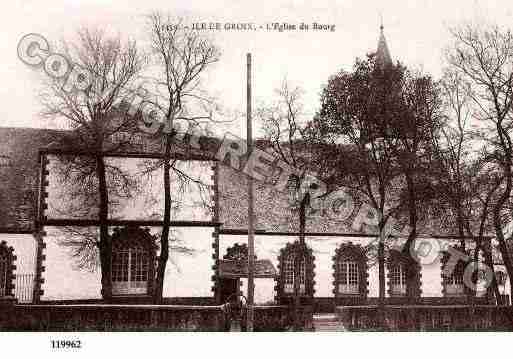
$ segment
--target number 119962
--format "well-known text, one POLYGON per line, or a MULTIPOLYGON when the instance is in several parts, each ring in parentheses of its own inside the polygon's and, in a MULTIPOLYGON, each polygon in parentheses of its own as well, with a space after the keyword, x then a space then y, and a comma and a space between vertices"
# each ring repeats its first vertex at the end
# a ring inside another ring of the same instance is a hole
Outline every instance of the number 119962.
POLYGON ((79 349, 83 346, 80 340, 51 340, 51 343, 52 349, 79 349))

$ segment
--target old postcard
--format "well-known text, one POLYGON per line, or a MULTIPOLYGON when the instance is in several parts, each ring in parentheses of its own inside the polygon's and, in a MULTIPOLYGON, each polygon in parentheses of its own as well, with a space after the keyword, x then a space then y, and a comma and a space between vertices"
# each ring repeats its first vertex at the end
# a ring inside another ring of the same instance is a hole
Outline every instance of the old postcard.
POLYGON ((2 113, 0 125, 0 332, 57 332, 45 344, 52 352, 81 352, 86 332, 122 332, 136 342, 138 337, 125 332, 151 332, 152 339, 169 332, 303 332, 304 341, 314 340, 317 332, 331 332, 348 345, 350 332, 508 332, 513 329, 511 298, 513 271, 513 4, 508 1, 384 1, 257 1, 58 1, 51 2, 21 1, 2 12, 2 113))

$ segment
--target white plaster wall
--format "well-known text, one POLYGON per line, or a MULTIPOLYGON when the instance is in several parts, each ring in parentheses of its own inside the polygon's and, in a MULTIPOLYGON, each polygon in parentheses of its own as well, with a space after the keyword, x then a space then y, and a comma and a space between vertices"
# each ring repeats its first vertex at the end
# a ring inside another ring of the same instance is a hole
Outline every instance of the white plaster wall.
POLYGON ((22 302, 31 301, 32 296, 33 280, 35 272, 36 243, 34 237, 30 234, 0 234, 0 242, 5 241, 9 247, 14 247, 14 254, 17 258, 15 262, 16 268, 14 274, 18 277, 15 281, 15 295, 21 303, 22 302))
MULTIPOLYGON (((212 257, 213 252, 212 245, 213 241, 211 228, 179 228, 179 236, 189 248, 195 250, 193 255, 180 254, 171 251, 166 273, 164 296, 169 297, 191 297, 211 296, 212 279, 214 261, 212 257)), ((100 272, 89 272, 75 268, 67 250, 58 244, 58 237, 54 231, 49 230, 45 241, 47 244, 45 281, 43 288, 45 292, 44 299, 75 299, 100 298, 100 272)), ((341 238, 308 238, 307 243, 314 250, 315 260, 315 283, 316 297, 333 297, 333 280, 332 257, 340 243, 351 240, 355 243, 366 243, 367 239, 341 238)), ((256 256, 260 259, 269 259, 277 269, 279 252, 288 242, 292 243, 297 238, 291 237, 265 236, 256 236, 255 243, 256 256)), ((441 297, 440 261, 438 259, 431 264, 422 266, 422 297, 441 297)), ((255 302, 260 304, 272 302, 275 296, 273 279, 256 279, 255 284, 255 302)), ((226 253, 227 248, 236 243, 247 243, 247 236, 231 236, 223 235, 220 239, 220 253, 221 259, 226 253)), ((377 263, 369 267, 369 297, 377 297, 379 289, 377 263)), ((243 280, 243 292, 247 292, 246 280, 243 280)), ((158 235, 159 229, 152 228, 152 232, 158 235)), ((509 292, 509 284, 505 290, 509 292)), ((18 243, 25 243, 19 239, 18 243)))
POLYGON ((442 288, 441 265, 440 258, 437 258, 434 262, 430 264, 422 265, 421 272, 422 276, 421 280, 422 284, 422 297, 442 297, 442 288))
POLYGON ((0 241, 6 241, 7 245, 14 248, 14 253, 17 257, 16 264, 17 268, 14 274, 35 274, 35 268, 36 244, 34 237, 30 234, 0 234, 0 241))
MULTIPOLYGON (((213 258, 212 239, 212 228, 178 228, 178 238, 182 240, 184 246, 193 249, 194 255, 170 253, 170 260, 167 267, 164 296, 211 296, 213 258)), ((46 258, 43 289, 44 293, 43 299, 75 299, 100 298, 101 285, 99 269, 92 271, 77 268, 69 249, 61 245, 63 234, 56 228, 46 228, 48 234, 45 240, 47 247, 45 251, 46 258)), ((120 167, 138 179, 139 188, 129 200, 119 198, 119 205, 111 213, 111 218, 131 220, 161 219, 163 211, 163 199, 162 170, 158 169, 148 175, 142 173, 148 162, 138 159, 111 159, 107 163, 120 167)), ((172 198, 182 203, 181 208, 175 208, 172 213, 172 220, 211 220, 212 214, 199 204, 211 204, 212 189, 207 186, 213 186, 211 162, 182 162, 176 164, 179 169, 194 179, 204 183, 201 194, 195 183, 179 190, 176 178, 172 180, 172 198)), ((73 213, 65 212, 66 203, 69 199, 66 195, 66 188, 54 169, 59 163, 51 156, 47 204, 49 208, 46 212, 47 218, 73 218, 73 213)), ((152 234, 160 235, 160 228, 152 228, 152 234)))
MULTIPOLYGON (((212 295, 211 288, 213 284, 211 277, 213 273, 212 268, 214 261, 212 257, 213 252, 212 245, 213 241, 211 228, 174 228, 179 232, 178 236, 182 239, 185 245, 194 251, 193 255, 176 253, 171 248, 170 257, 166 271, 166 278, 164 288, 164 296, 168 297, 181 296, 199 297, 212 295)), ((77 268, 76 263, 72 257, 70 249, 61 245, 59 242, 63 237, 62 233, 56 228, 47 228, 46 247, 45 252, 46 258, 45 265, 46 269, 43 275, 45 281, 42 286, 44 293, 42 300, 82 299, 101 299, 101 276, 99 267, 92 271, 77 268)), ((156 235, 160 234, 160 229, 152 228, 151 232, 156 235)))
POLYGON ((212 244, 214 239, 212 238, 213 228, 178 228, 181 237, 188 247, 194 249, 195 253, 192 255, 179 254, 171 250, 170 255, 170 260, 167 265, 166 272, 166 278, 164 286, 164 297, 186 297, 190 296, 195 297, 209 297, 213 295, 211 289, 213 285, 211 278, 213 274, 212 266, 214 265, 212 244))
POLYGON ((99 270, 94 271, 82 270, 78 269, 75 262, 71 256, 71 252, 69 248, 63 246, 59 243, 63 238, 62 234, 57 228, 50 227, 46 228, 47 235, 44 239, 46 246, 44 252, 46 259, 44 263, 45 269, 43 273, 44 282, 42 286, 44 293, 41 300, 81 299, 94 299, 101 298, 101 286, 99 270))
MULTIPOLYGON (((212 228, 181 228, 179 236, 187 247, 194 249, 194 256, 172 253, 167 269, 164 296, 211 296, 212 273, 212 228)), ((43 285, 45 299, 63 299, 100 298, 100 273, 75 269, 68 250, 59 245, 59 234, 49 234, 47 238, 45 283, 43 285)), ((160 219, 163 211, 162 194, 162 172, 158 170, 148 176, 140 179, 141 191, 134 197, 129 200, 121 200, 118 208, 111 214, 113 218, 126 219, 160 219)), ((315 295, 319 297, 333 297, 333 279, 332 258, 337 247, 343 242, 351 241, 356 244, 365 245, 370 239, 364 238, 321 237, 307 239, 307 243, 314 250, 315 260, 315 295)), ((192 186, 186 190, 184 205, 181 209, 173 212, 173 220, 211 220, 211 214, 195 205, 202 199, 196 187, 192 186)), ((294 242, 295 237, 257 236, 255 246, 257 256, 261 259, 270 259, 277 268, 279 251, 289 242, 294 242)), ((435 262, 422 266, 422 296, 442 296, 440 270, 440 262, 438 258, 435 262)), ((62 213, 58 214, 54 209, 63 204, 63 187, 50 169, 49 198, 49 209, 47 214, 49 218, 63 217, 62 213)), ((181 169, 208 185, 212 185, 210 163, 189 162, 180 164, 181 169)), ((274 281, 270 279, 257 279, 255 297, 257 304, 274 301, 274 281)), ((120 166, 134 174, 140 172, 143 167, 143 161, 134 159, 109 159, 110 163, 120 166)), ((369 297, 377 297, 379 292, 377 263, 372 263, 369 267, 369 297)), ((246 243, 247 236, 223 236, 220 241, 220 258, 226 253, 226 249, 237 242, 246 243)), ((15 251, 20 259, 19 251, 35 253, 34 248, 22 249, 15 251)), ((23 263, 33 263, 33 258, 29 256, 23 259, 23 263)), ((205 192, 203 198, 209 199, 211 192, 205 192)), ((155 234, 159 234, 160 229, 152 229, 155 234)), ((26 242, 34 246, 34 240, 26 242)), ((246 284, 244 280, 244 292, 246 284)))
MULTIPOLYGON (((327 237, 325 238, 307 238, 307 243, 313 250, 315 258, 315 284, 314 288, 316 297, 333 297, 333 262, 332 258, 335 254, 335 250, 341 243, 351 241, 363 244, 367 243, 368 239, 363 238, 359 239, 339 237, 327 237)), ((255 236, 255 253, 258 259, 270 259, 277 270, 278 266, 278 258, 281 249, 285 247, 287 243, 292 243, 298 239, 294 237, 276 236, 255 236)), ((274 280, 270 279, 255 279, 255 302, 260 304, 274 301, 275 293, 274 288, 275 284, 274 280)), ((236 243, 247 243, 247 236, 232 236, 222 235, 220 241, 220 256, 221 258, 226 254, 227 248, 232 246, 236 243)), ((369 296, 378 296, 377 271, 377 266, 369 267, 369 296)), ((247 285, 246 280, 243 280, 243 289, 245 294, 247 291, 247 285)))
MULTIPOLYGON (((341 243, 351 241, 355 244, 366 245, 370 240, 365 238, 333 237, 319 238, 307 238, 307 243, 313 250, 315 258, 315 297, 333 297, 333 258, 336 249, 341 243)), ((270 259, 277 269, 279 252, 288 242, 292 243, 296 238, 292 237, 264 236, 256 236, 255 243, 255 253, 259 259, 270 259)), ((442 291, 440 272, 440 262, 438 259, 431 264, 422 266, 422 296, 438 297, 442 296, 442 291)), ((255 282, 255 303, 264 303, 274 300, 275 293, 274 288, 275 282, 270 279, 257 279, 255 282)), ((369 265, 369 275, 368 279, 369 283, 369 297, 378 297, 379 293, 378 270, 377 263, 369 265)), ((220 253, 221 259, 226 252, 227 248, 231 246, 235 243, 247 243, 247 236, 229 236, 223 235, 220 241, 220 253)), ((243 289, 246 294, 247 288, 245 279, 243 282, 243 289)), ((388 293, 388 287, 385 292, 388 293)))

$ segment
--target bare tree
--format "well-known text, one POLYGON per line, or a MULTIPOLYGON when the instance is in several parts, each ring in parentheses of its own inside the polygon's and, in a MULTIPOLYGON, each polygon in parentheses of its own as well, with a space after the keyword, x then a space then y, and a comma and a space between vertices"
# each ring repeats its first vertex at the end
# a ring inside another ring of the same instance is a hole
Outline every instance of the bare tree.
POLYGON ((186 122, 190 126, 194 126, 206 121, 211 121, 214 104, 201 90, 201 76, 209 66, 218 61, 220 53, 217 47, 209 40, 200 35, 197 31, 185 27, 182 20, 156 12, 148 16, 152 61, 156 73, 153 83, 163 90, 158 92, 153 100, 149 100, 162 115, 164 122, 164 129, 161 144, 164 157, 155 168, 163 168, 164 204, 163 222, 160 245, 160 254, 158 262, 154 299, 157 303, 162 300, 162 293, 166 266, 169 258, 169 237, 172 207, 171 182, 171 172, 174 171, 182 181, 202 187, 203 184, 179 170, 173 157, 173 145, 178 126, 178 121, 186 122), (189 115, 196 112, 196 115, 189 115))
MULTIPOLYGON (((466 235, 474 241, 474 261, 478 261, 480 250, 484 254, 485 264, 493 270, 494 266, 490 241, 484 239, 485 235, 491 231, 491 209, 502 181, 495 171, 486 147, 477 139, 471 126, 472 120, 472 100, 470 94, 470 89, 467 82, 463 81, 462 75, 449 68, 444 71, 442 84, 446 121, 440 130, 440 136, 432 136, 433 142, 433 156, 432 169, 437 179, 436 188, 439 217, 442 213, 448 220, 450 226, 456 226, 460 240, 460 248, 465 251, 466 245, 466 235)), ((498 304, 501 304, 501 297, 494 277, 491 286, 498 304)))
POLYGON ((315 199, 310 196, 310 186, 316 186, 318 183, 309 183, 309 177, 313 172, 309 143, 310 143, 306 132, 307 123, 303 109, 302 96, 303 90, 298 87, 292 87, 284 78, 280 88, 275 91, 277 96, 275 103, 263 106, 257 110, 257 117, 261 123, 264 134, 262 143, 266 150, 271 150, 277 158, 290 167, 294 169, 295 174, 289 178, 289 202, 298 216, 299 228, 299 241, 298 252, 294 256, 294 280, 295 316, 295 327, 299 328, 300 285, 299 281, 303 258, 303 251, 305 247, 306 220, 308 207, 315 199))
POLYGON ((497 199, 492 206, 492 215, 495 234, 498 241, 501 254, 510 279, 510 283, 513 284, 513 265, 504 232, 504 215, 508 210, 513 184, 513 147, 511 135, 512 125, 513 87, 513 35, 510 30, 504 30, 495 25, 482 25, 464 24, 450 30, 455 43, 446 51, 446 58, 450 68, 462 78, 469 88, 473 107, 473 116, 476 122, 476 132, 482 142, 486 144, 498 172, 498 177, 502 179, 497 199))
POLYGON ((102 294, 105 300, 110 300, 112 294, 111 271, 111 256, 112 246, 109 234, 108 220, 110 199, 109 195, 108 172, 115 173, 118 169, 106 165, 105 156, 110 152, 116 152, 129 145, 129 139, 117 143, 111 140, 115 134, 123 131, 130 119, 119 111, 120 102, 125 98, 143 67, 144 61, 134 41, 123 41, 119 36, 111 36, 100 30, 81 29, 78 33, 78 38, 73 41, 63 41, 61 51, 67 56, 68 61, 81 70, 83 80, 88 79, 89 83, 83 92, 62 85, 61 80, 51 78, 45 83, 41 96, 44 116, 60 121, 66 122, 68 128, 74 129, 73 136, 70 140, 72 149, 89 152, 88 156, 71 156, 66 158, 68 169, 76 174, 78 178, 89 184, 83 192, 75 192, 77 199, 85 199, 90 194, 95 194, 87 199, 87 204, 96 207, 99 221, 99 249, 102 278, 102 294))
POLYGON ((472 174, 468 171, 473 152, 471 148, 472 140, 469 124, 471 119, 471 112, 469 90, 458 74, 446 69, 441 83, 443 92, 445 109, 446 123, 441 127, 440 136, 432 136, 433 142, 433 151, 439 183, 438 190, 439 197, 445 205, 447 205, 455 215, 455 221, 461 241, 460 247, 465 250, 465 229, 469 223, 471 217, 470 213, 471 195, 470 189, 472 181, 472 174))
POLYGON ((257 110, 257 117, 261 122, 264 134, 263 139, 263 145, 271 149, 278 158, 298 172, 295 177, 289 179, 291 192, 293 198, 290 198, 296 207, 298 213, 300 233, 302 233, 302 241, 304 237, 306 218, 306 209, 310 202, 309 194, 302 186, 306 179, 305 177, 310 169, 311 158, 308 154, 308 139, 306 136, 306 122, 304 118, 302 99, 302 89, 298 87, 291 87, 287 81, 283 80, 280 88, 276 90, 277 98, 275 103, 262 107, 257 110))

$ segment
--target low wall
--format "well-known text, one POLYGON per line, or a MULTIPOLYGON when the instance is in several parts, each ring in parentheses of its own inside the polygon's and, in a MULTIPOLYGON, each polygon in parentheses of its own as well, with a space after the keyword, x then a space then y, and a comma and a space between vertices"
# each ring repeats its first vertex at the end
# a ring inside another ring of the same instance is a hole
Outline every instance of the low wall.
MULTIPOLYGON (((216 306, 215 298, 211 297, 163 297, 161 305, 173 305, 196 306, 216 306)), ((153 298, 150 296, 129 296, 123 297, 117 296, 112 298, 111 302, 108 304, 153 304, 153 298)), ((40 304, 51 305, 60 304, 58 305, 79 304, 106 304, 103 299, 79 299, 71 300, 44 300, 40 302, 40 304)))
POLYGON ((68 305, 18 305, 1 307, 0 322, 0 330, 7 331, 139 331, 223 331, 226 326, 226 316, 222 306, 188 306, 154 305, 78 304, 68 305))
MULTIPOLYGON (((482 305, 490 304, 487 298, 478 298, 464 296, 460 297, 421 297, 417 298, 397 297, 385 297, 385 304, 390 305, 456 305, 469 305, 472 303, 482 305)), ((379 298, 373 297, 364 298, 355 296, 348 296, 346 297, 340 297, 336 298, 332 297, 314 297, 312 305, 314 313, 333 313, 336 307, 345 306, 354 306, 377 305, 379 301, 379 298)))
POLYGON ((510 306, 472 305, 403 305, 399 306, 387 305, 381 310, 376 306, 368 305, 366 306, 351 306, 337 307, 336 312, 338 319, 347 330, 362 331, 513 331, 513 310, 510 306))
MULTIPOLYGON (((101 304, 97 303, 81 304, 15 304, 13 299, 0 304, 0 331, 228 331, 234 329, 235 316, 225 306, 157 305, 135 304, 101 304)), ((286 306, 255 306, 254 331, 283 331, 292 330, 294 321, 294 312, 286 306)), ((312 307, 301 307, 299 313, 300 317, 299 322, 303 330, 312 330, 312 307)), ((245 330, 245 314, 241 322, 239 317, 239 329, 245 330)))

